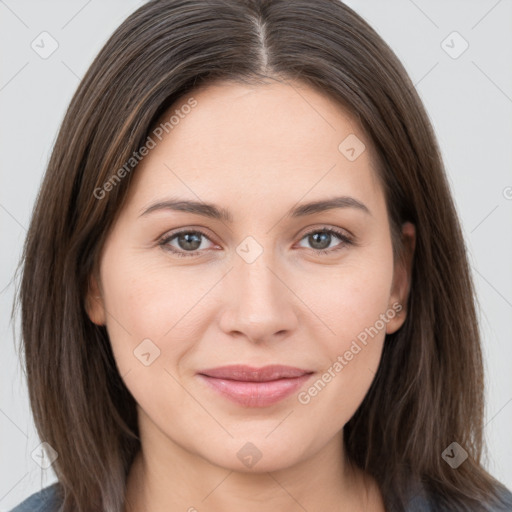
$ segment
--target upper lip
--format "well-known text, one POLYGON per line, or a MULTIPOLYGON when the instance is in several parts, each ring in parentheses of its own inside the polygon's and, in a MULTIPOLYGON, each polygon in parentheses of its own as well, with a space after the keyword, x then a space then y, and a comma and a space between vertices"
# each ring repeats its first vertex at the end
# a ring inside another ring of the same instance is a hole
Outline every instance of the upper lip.
POLYGON ((286 378, 295 378, 314 372, 307 370, 295 367, 280 365, 270 365, 260 368, 253 367, 246 365, 230 365, 221 367, 202 370, 197 373, 212 377, 232 380, 252 382, 263 382, 286 378))

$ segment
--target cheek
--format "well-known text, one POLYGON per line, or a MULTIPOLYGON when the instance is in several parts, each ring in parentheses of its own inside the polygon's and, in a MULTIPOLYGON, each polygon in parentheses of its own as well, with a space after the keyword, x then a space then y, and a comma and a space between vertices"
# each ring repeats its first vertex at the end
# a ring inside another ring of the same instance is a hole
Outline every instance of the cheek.
MULTIPOLYGON (((206 270, 200 273, 193 265, 174 270, 165 258, 155 261, 136 253, 131 254, 112 244, 104 253, 101 271, 105 304, 108 313, 107 327, 112 348, 121 376, 130 373, 131 382, 137 386, 144 386, 143 382, 135 383, 134 376, 144 376, 144 381, 163 377, 157 374, 167 369, 175 375, 178 364, 188 352, 194 349, 206 326, 212 321, 213 308, 207 306, 209 293, 219 279, 218 275, 206 270)), ((165 372, 163 380, 172 380, 165 372)))
POLYGON ((191 348, 200 335, 195 331, 198 327, 196 323, 188 321, 187 312, 191 310, 206 291, 193 285, 193 275, 185 276, 176 272, 145 265, 141 258, 120 257, 112 258, 106 252, 102 272, 105 295, 105 305, 108 312, 108 334, 118 370, 130 392, 142 409, 154 415, 158 413, 159 399, 165 397, 165 407, 171 410, 180 410, 186 406, 186 395, 179 392, 180 387, 176 380, 182 380, 177 373, 178 363, 191 348))
POLYGON ((383 251, 380 257, 367 260, 360 259, 357 264, 348 265, 335 272, 330 271, 328 280, 315 280, 316 284, 314 288, 303 288, 301 296, 314 312, 318 312, 322 322, 322 336, 311 334, 316 343, 317 350, 322 351, 324 366, 318 377, 298 400, 309 411, 315 410, 315 414, 326 419, 325 427, 334 431, 349 420, 362 402, 377 372, 383 348, 387 322, 396 316, 394 309, 389 307, 389 301, 393 270, 392 256, 383 251), (306 289, 313 290, 306 297, 306 289))
POLYGON ((337 270, 330 269, 327 277, 323 279, 317 275, 313 275, 305 286, 301 287, 300 296, 312 311, 316 313, 328 329, 330 342, 330 351, 344 351, 349 349, 351 340, 355 339, 361 334, 360 339, 364 342, 364 333, 378 322, 377 327, 383 337, 385 330, 379 317, 388 310, 393 273, 392 257, 383 252, 380 257, 370 258, 354 258, 353 262, 340 266, 337 270))

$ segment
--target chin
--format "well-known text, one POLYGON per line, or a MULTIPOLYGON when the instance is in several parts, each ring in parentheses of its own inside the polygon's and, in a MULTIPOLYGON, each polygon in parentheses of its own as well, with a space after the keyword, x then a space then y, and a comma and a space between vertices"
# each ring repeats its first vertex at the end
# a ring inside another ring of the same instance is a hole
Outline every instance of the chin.
POLYGON ((272 472, 288 468, 299 462, 304 453, 297 450, 297 446, 286 446, 282 439, 278 437, 271 441, 265 438, 268 433, 260 439, 256 436, 247 436, 242 440, 238 439, 230 440, 230 445, 234 444, 235 448, 226 447, 218 457, 210 453, 207 459, 214 464, 233 471, 252 474, 272 472))

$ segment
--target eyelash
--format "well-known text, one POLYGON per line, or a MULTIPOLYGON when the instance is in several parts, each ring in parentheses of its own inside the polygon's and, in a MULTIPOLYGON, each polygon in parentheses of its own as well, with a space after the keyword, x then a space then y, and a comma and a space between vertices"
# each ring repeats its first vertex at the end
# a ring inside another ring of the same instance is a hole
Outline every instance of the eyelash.
MULTIPOLYGON (((300 240, 302 240, 308 236, 315 233, 327 233, 335 236, 343 242, 331 249, 311 249, 319 255, 327 255, 342 249, 349 245, 354 245, 354 241, 339 230, 332 228, 317 228, 304 234, 300 240)), ((179 257, 192 257, 198 255, 202 250, 190 251, 177 250, 168 244, 172 240, 182 234, 198 234, 203 236, 209 240, 208 236, 203 232, 199 230, 183 230, 171 234, 161 239, 157 244, 163 248, 179 257)))

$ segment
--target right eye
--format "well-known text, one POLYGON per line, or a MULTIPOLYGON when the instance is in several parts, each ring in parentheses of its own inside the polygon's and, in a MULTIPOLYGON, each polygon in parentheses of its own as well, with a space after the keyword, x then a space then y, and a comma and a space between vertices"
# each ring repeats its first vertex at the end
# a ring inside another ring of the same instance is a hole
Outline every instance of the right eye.
POLYGON ((194 230, 182 230, 167 235, 159 241, 159 245, 179 257, 183 257, 196 256, 202 246, 201 237, 203 237, 209 240, 206 234, 200 231, 194 230), (182 245, 177 247, 170 244, 176 239, 177 244, 182 245))

